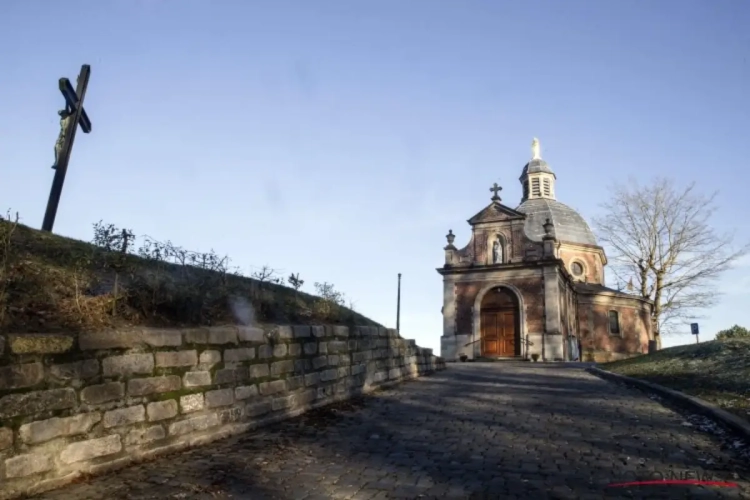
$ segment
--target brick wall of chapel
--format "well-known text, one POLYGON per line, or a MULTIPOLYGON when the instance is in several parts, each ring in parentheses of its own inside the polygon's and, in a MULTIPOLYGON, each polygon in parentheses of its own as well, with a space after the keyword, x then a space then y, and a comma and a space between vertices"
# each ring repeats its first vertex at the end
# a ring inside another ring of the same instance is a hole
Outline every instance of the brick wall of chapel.
POLYGON ((603 267, 598 252, 591 250, 586 250, 579 247, 572 247, 562 244, 560 247, 560 257, 565 264, 566 269, 570 274, 572 262, 576 260, 583 262, 585 269, 585 282, 589 283, 604 284, 604 276, 603 267))
POLYGON ((585 303, 579 304, 578 311, 582 348, 590 360, 599 362, 631 356, 647 352, 650 329, 650 320, 648 312, 644 307, 629 307, 618 305, 610 305, 585 303), (611 310, 617 311, 620 319, 621 335, 613 335, 609 333, 608 315, 611 310))
MULTIPOLYGON (((511 279, 502 280, 518 289, 522 296, 525 308, 527 331, 533 333, 543 332, 544 300, 544 293, 542 277, 537 278, 511 279)), ((474 303, 480 290, 489 284, 485 281, 469 281, 456 283, 456 334, 472 334, 473 311, 474 303)))

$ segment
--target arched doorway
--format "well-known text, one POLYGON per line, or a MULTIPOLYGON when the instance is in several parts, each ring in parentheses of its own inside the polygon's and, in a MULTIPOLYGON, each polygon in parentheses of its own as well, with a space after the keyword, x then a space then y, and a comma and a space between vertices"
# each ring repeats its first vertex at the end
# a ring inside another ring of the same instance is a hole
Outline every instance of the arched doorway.
POLYGON ((509 357, 521 355, 520 343, 519 306, 516 295, 506 288, 496 287, 486 293, 482 299, 480 312, 481 342, 481 355, 488 357, 509 357))

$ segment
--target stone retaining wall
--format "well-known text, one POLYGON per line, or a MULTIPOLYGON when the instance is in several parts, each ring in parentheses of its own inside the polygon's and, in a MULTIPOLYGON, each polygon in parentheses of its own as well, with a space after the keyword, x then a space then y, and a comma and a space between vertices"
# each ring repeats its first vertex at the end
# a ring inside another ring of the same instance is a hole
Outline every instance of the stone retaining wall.
POLYGON ((431 349, 418 348, 413 340, 400 339, 395 330, 371 327, 319 326, 279 326, 247 327, 220 327, 166 330, 144 329, 73 335, 31 334, 0 335, 0 499, 54 488, 85 473, 98 473, 139 460, 204 443, 261 425, 297 415, 307 410, 409 378, 421 376, 446 367, 442 359, 433 355, 431 349))

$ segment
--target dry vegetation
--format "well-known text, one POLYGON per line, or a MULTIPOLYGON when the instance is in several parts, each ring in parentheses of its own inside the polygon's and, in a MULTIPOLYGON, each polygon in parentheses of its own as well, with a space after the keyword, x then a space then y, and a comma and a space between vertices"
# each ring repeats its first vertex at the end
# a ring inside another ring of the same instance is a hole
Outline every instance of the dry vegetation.
POLYGON ((75 332, 130 325, 165 327, 172 326, 230 324, 250 324, 254 322, 380 325, 344 306, 345 298, 328 283, 315 283, 319 297, 298 291, 303 282, 298 275, 289 276, 293 289, 282 285, 283 281, 272 268, 266 266, 249 278, 229 266, 229 259, 213 252, 205 253, 191 252, 166 242, 145 238, 139 247, 135 249, 135 237, 131 231, 100 223, 95 225, 93 244, 42 232, 17 223, 17 217, 0 218, 0 331, 15 333, 75 332))
POLYGON ((620 374, 653 382, 701 398, 737 415, 750 420, 750 338, 732 338, 664 349, 652 354, 604 364, 601 368, 620 374))

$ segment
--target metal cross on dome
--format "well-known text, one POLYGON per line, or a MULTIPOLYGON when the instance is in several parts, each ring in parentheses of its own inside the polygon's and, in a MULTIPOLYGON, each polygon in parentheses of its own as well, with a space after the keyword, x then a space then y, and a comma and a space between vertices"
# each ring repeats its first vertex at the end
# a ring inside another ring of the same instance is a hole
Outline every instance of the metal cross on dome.
POLYGON ((502 187, 500 186, 496 183, 494 183, 492 187, 490 189, 491 192, 493 192, 492 200, 495 201, 501 201, 501 199, 498 194, 498 192, 502 190, 502 187))

